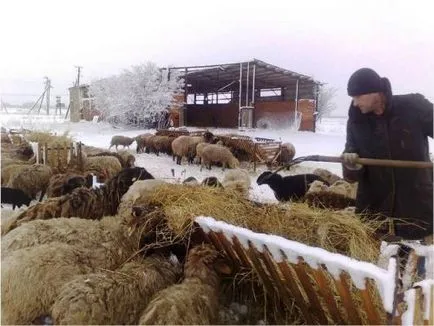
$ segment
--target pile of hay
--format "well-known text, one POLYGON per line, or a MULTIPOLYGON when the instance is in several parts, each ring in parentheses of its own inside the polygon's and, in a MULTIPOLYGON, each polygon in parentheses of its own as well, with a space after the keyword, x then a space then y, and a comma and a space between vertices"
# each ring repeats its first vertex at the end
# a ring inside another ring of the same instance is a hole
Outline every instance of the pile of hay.
POLYGON ((186 225, 192 225, 194 218, 201 215, 208 216, 224 221, 233 225, 247 228, 255 232, 274 234, 312 246, 320 247, 332 252, 340 253, 359 260, 370 262, 376 262, 379 254, 380 243, 374 237, 375 231, 382 225, 378 221, 364 221, 352 213, 345 211, 334 211, 310 207, 304 203, 292 203, 284 205, 259 204, 244 198, 235 193, 223 189, 169 184, 161 186, 146 200, 145 204, 155 205, 162 208, 166 217, 168 225, 173 232, 179 235, 189 229, 186 225))
POLYGON ((46 164, 50 166, 56 173, 61 173, 66 171, 68 163, 69 148, 74 140, 68 133, 68 130, 61 135, 54 135, 48 132, 37 131, 33 131, 25 136, 26 140, 30 142, 37 142, 41 148, 46 145, 50 149, 47 153, 47 160, 46 164))

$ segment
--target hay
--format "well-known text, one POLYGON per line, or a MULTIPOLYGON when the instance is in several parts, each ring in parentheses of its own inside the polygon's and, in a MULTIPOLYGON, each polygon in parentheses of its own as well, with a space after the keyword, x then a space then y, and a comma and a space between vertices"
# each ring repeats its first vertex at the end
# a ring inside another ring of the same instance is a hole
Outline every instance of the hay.
POLYGON ((49 146, 67 147, 68 146, 73 142, 73 138, 72 137, 68 135, 68 131, 65 132, 61 135, 54 135, 48 132, 36 131, 34 131, 25 136, 26 140, 30 142, 36 142, 40 144, 41 145, 47 144, 49 146))
POLYGON ((356 259, 376 263, 379 253, 379 242, 374 238, 374 233, 382 224, 377 221, 364 221, 352 213, 344 211, 333 211, 310 207, 304 203, 290 203, 286 205, 280 205, 258 204, 242 197, 238 193, 216 188, 200 187, 192 187, 180 185, 162 185, 149 197, 148 204, 162 207, 170 228, 174 232, 180 235, 187 229, 185 225, 192 224, 194 218, 201 215, 208 216, 238 226, 247 228, 255 232, 266 233, 277 235, 312 246, 320 247, 332 252, 340 253, 356 259))
POLYGON ((46 145, 49 149, 47 152, 47 162, 44 162, 48 165, 57 173, 63 173, 67 170, 68 162, 69 149, 68 149, 73 141, 72 137, 68 135, 68 130, 61 135, 52 135, 50 132, 34 131, 25 136, 26 140, 30 142, 37 142, 40 147, 46 145))

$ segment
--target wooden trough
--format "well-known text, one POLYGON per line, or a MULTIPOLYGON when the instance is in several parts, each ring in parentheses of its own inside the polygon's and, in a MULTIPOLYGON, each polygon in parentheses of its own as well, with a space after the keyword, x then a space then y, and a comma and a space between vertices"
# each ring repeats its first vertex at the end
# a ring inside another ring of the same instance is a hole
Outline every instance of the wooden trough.
POLYGON ((281 146, 282 142, 266 138, 255 137, 253 138, 248 136, 233 134, 217 136, 222 140, 223 144, 232 150, 239 160, 246 160, 253 164, 255 172, 257 164, 265 164, 269 167, 273 165, 277 165, 279 162, 278 160, 281 153, 281 146))
POLYGON ((387 270, 370 263, 358 261, 343 255, 337 254, 272 235, 260 234, 207 217, 199 217, 194 220, 199 226, 205 239, 227 255, 235 265, 251 269, 257 274, 266 291, 271 294, 277 294, 283 304, 291 304, 293 298, 301 311, 307 324, 368 324, 372 325, 385 324, 406 324, 410 321, 429 325, 433 324, 433 308, 432 310, 434 281, 430 280, 407 291, 405 296, 409 302, 407 310, 397 309, 398 305, 402 306, 403 296, 399 296, 398 268, 395 258, 389 258, 387 270))

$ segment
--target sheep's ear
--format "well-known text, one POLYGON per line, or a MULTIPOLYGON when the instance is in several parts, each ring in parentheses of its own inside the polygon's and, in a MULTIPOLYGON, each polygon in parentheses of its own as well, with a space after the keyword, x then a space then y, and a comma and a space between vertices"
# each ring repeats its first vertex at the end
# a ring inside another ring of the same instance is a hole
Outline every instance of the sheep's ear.
POLYGON ((134 182, 138 179, 135 177, 134 177, 130 180, 133 182, 134 182))
POLYGON ((214 268, 216 272, 222 275, 228 275, 232 274, 233 269, 231 265, 227 261, 223 259, 218 259, 214 264, 214 268))

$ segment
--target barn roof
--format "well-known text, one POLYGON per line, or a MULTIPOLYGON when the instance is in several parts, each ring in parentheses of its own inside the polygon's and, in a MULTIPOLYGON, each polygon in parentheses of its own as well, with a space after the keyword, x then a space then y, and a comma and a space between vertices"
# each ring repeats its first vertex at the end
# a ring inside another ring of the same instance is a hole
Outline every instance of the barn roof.
POLYGON ((243 88, 245 87, 246 81, 247 66, 249 66, 249 78, 250 88, 252 84, 253 68, 255 66, 255 88, 280 88, 295 89, 297 81, 299 81, 299 92, 303 94, 305 90, 310 93, 315 85, 321 85, 322 83, 313 79, 312 77, 273 65, 257 59, 254 59, 250 61, 202 66, 174 67, 170 69, 177 69, 181 71, 181 75, 185 80, 186 84, 191 86, 197 93, 205 92, 228 91, 234 91, 239 89, 240 69, 240 65, 242 65, 242 72, 243 88))

